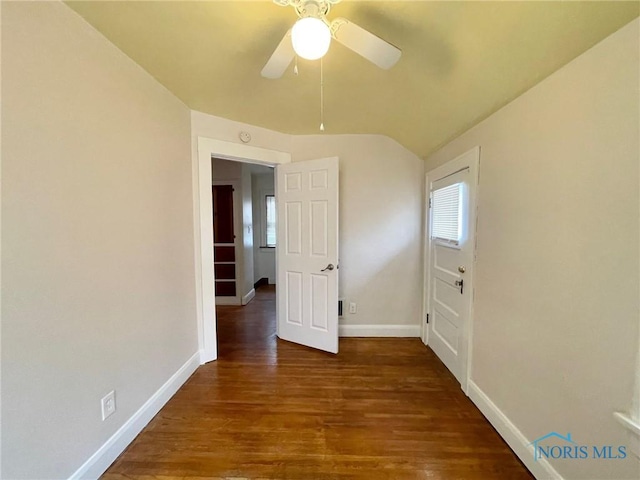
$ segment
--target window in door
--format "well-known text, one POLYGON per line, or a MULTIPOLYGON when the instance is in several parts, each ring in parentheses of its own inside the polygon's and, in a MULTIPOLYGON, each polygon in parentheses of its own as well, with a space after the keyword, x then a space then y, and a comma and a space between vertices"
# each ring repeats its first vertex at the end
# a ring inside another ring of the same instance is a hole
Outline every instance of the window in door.
POLYGON ((462 200, 461 202, 463 184, 460 182, 437 189, 432 192, 432 238, 440 242, 456 246, 460 244, 462 236, 462 200))

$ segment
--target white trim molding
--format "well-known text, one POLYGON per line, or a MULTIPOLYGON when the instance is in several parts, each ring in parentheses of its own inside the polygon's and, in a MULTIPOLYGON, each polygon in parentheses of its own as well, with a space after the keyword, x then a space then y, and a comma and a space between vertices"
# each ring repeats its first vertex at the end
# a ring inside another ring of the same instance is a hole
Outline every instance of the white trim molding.
POLYGON ((627 412, 614 412, 614 417, 627 431, 628 445, 633 454, 640 459, 640 341, 638 344, 638 353, 636 359, 636 372, 634 384, 634 391, 631 405, 631 409, 627 412))
POLYGON ((619 412, 615 412, 614 417, 627 431, 629 445, 630 449, 636 457, 640 458, 640 423, 628 415, 624 413, 619 412))
POLYGON ((563 478, 551 465, 547 460, 543 458, 535 460, 531 446, 531 440, 527 439, 522 433, 509 419, 471 379, 468 380, 468 396, 529 470, 536 479, 563 480, 563 478))
POLYGON ((339 337, 414 337, 419 338, 421 333, 421 325, 339 325, 339 337))
POLYGON ((430 301, 429 303, 430 281, 430 277, 429 273, 430 269, 430 244, 428 239, 430 230, 430 178, 428 172, 424 178, 422 206, 423 210, 423 221, 421 233, 422 250, 423 286, 422 290, 421 329, 421 339, 424 344, 428 346, 429 336, 429 326, 427 323, 427 316, 429 313, 430 301))
POLYGON ((248 163, 252 163, 272 166, 291 162, 291 154, 289 153, 225 141, 204 137, 198 137, 198 151, 200 152, 202 147, 214 157, 226 160, 233 160, 248 163))
POLYGON ((252 288, 247 294, 242 297, 242 299, 241 303, 243 306, 248 304, 255 296, 256 293, 254 288, 252 288))
POLYGON ((194 196, 194 234, 195 254, 197 318, 199 345, 201 352, 201 364, 217 359, 216 319, 214 295, 213 243, 211 183, 212 183, 212 157, 228 160, 232 160, 273 166, 291 162, 291 154, 289 153, 198 136, 196 141, 197 147, 192 160, 194 196))
POLYGON ((422 316, 419 335, 424 343, 434 348, 433 342, 430 338, 430 331, 433 327, 433 314, 428 325, 426 321, 427 315, 433 313, 430 298, 432 276, 431 272, 432 254, 432 242, 430 232, 431 224, 431 210, 429 206, 433 182, 451 177, 458 172, 468 169, 470 176, 468 182, 469 189, 468 214, 470 218, 465 222, 468 229, 466 233, 467 241, 471 246, 472 254, 466 266, 465 289, 470 293, 468 302, 468 317, 466 325, 461 331, 458 353, 460 365, 460 375, 459 380, 463 391, 468 395, 468 385, 472 368, 472 357, 474 314, 474 301, 476 250, 476 234, 478 213, 479 179, 481 147, 476 146, 425 174, 425 188, 423 230, 423 283, 422 316))
POLYGON ((127 447, 168 401, 189 378, 200 365, 201 352, 196 352, 111 436, 83 465, 70 476, 68 480, 85 479, 96 479, 101 476, 114 461, 127 447))

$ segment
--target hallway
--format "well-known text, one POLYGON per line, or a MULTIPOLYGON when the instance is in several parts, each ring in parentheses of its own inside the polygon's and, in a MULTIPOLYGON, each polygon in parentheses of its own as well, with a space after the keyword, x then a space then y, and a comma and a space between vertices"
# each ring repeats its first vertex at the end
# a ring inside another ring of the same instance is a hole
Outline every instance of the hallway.
POLYGON ((278 340, 275 333, 275 287, 261 287, 252 302, 244 307, 217 307, 218 320, 219 360, 200 367, 103 476, 107 480, 130 478, 147 478, 320 479, 406 480, 413 479, 528 479, 533 478, 462 391, 456 381, 434 354, 417 339, 381 338, 344 338, 340 340, 340 353, 335 356, 278 340))

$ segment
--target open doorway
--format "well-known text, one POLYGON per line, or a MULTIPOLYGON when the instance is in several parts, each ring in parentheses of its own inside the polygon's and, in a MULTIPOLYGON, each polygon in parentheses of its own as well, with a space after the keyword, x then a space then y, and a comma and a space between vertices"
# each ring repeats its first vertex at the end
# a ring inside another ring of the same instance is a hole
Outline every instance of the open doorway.
POLYGON ((215 305, 218 319, 217 327, 220 355, 243 348, 242 341, 254 345, 274 336, 276 329, 276 309, 275 293, 276 273, 276 213, 274 167, 216 158, 211 161, 213 221, 214 281, 215 305))
POLYGON ((214 292, 215 288, 213 236, 212 167, 212 158, 272 166, 287 164, 291 163, 291 155, 288 153, 204 137, 198 137, 194 157, 194 206, 196 230, 195 234, 196 258, 196 299, 200 360, 203 364, 218 358, 217 333, 217 319, 214 292))
POLYGON ((276 262, 275 258, 276 232, 274 167, 213 158, 212 163, 212 184, 214 268, 215 276, 214 288, 216 306, 225 305, 247 305, 254 298, 256 288, 267 285, 276 285, 276 262))

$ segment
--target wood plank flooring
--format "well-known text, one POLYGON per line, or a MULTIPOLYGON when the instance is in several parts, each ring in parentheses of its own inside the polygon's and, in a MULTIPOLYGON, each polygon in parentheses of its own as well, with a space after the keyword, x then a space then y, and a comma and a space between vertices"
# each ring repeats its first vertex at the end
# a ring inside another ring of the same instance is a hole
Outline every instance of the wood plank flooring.
POLYGON ((104 480, 190 478, 319 480, 328 479, 406 480, 424 479, 532 479, 531 475, 461 390, 458 383, 433 353, 417 339, 340 339, 340 354, 334 356, 279 340, 275 336, 275 301, 273 287, 262 287, 247 307, 218 307, 219 360, 200 367, 103 476, 104 480))

